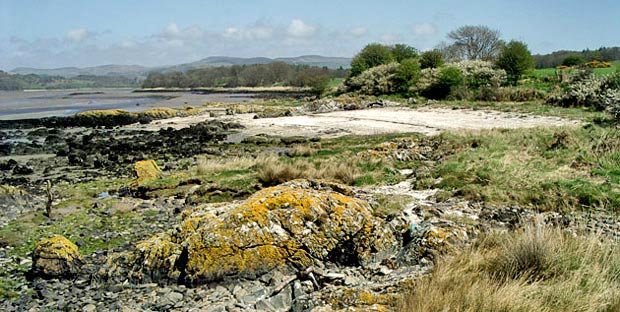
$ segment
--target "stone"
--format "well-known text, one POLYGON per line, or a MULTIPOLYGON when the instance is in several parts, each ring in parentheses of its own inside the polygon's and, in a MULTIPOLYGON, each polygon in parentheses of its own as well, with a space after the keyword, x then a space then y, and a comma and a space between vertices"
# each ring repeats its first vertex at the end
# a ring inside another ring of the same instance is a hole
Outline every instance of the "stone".
POLYGON ((301 179, 259 191, 244 202, 234 203, 221 214, 216 216, 209 210, 187 210, 182 213, 180 226, 176 229, 158 234, 137 245, 132 276, 138 277, 149 276, 176 282, 180 276, 185 276, 185 283, 196 284, 220 280, 224 278, 256 278, 274 269, 288 265, 301 268, 315 264, 316 260, 328 261, 347 266, 362 266, 383 260, 398 248, 398 241, 382 219, 373 216, 371 206, 365 201, 354 197, 351 189, 345 185, 319 180, 305 180, 301 179))
POLYGON ((136 179, 132 182, 132 186, 137 187, 156 179, 161 177, 162 172, 154 160, 143 160, 135 163, 134 168, 136 179))
POLYGON ((92 312, 96 311, 97 307, 93 304, 92 303, 85 305, 82 309, 83 312, 92 312))
POLYGON ((82 264, 81 257, 77 246, 63 236, 58 235, 41 241, 37 243, 33 252, 32 272, 35 277, 52 278, 72 277, 78 273, 82 264))

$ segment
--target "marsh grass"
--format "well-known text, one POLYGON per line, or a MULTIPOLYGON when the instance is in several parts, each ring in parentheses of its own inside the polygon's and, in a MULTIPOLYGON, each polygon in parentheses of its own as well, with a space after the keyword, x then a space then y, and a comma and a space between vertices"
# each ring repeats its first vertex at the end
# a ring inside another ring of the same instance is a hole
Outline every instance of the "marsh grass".
POLYGON ((431 181, 440 181, 432 185, 452 194, 468 199, 500 204, 516 204, 528 206, 542 210, 564 210, 600 208, 618 212, 620 207, 620 130, 589 125, 584 127, 519 129, 509 130, 490 130, 445 134, 443 144, 452 144, 452 154, 446 157, 431 169, 431 176, 416 183, 423 188, 431 181))
POLYGON ((514 233, 494 233, 480 239, 479 243, 460 254, 443 258, 438 262, 430 275, 416 282, 412 292, 405 295, 399 307, 399 311, 618 311, 620 306, 620 250, 617 245, 610 242, 602 242, 598 237, 573 237, 558 229, 533 225, 514 233))

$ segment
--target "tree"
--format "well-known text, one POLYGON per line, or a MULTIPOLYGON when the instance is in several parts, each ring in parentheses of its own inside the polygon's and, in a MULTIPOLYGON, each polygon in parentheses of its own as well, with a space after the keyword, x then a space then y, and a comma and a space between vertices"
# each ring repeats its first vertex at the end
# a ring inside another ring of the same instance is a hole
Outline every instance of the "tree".
POLYGON ((508 80, 512 85, 516 85, 518 81, 524 73, 534 67, 534 60, 526 44, 519 41, 510 41, 507 45, 502 48, 497 61, 497 66, 505 70, 508 76, 508 80))
POLYGON ((421 54, 419 62, 420 62, 420 66, 422 69, 429 68, 437 68, 441 67, 444 63, 444 57, 442 53, 438 50, 429 50, 431 51, 426 51, 421 54))
POLYGON ((356 76, 360 74, 366 70, 373 67, 384 64, 388 64, 394 60, 390 47, 376 43, 371 43, 373 44, 369 44, 356 55, 353 59, 351 63, 351 76, 356 76))
POLYGON ((567 56, 564 60, 563 59, 562 65, 567 66, 577 66, 585 63, 587 61, 586 60, 582 55, 578 54, 575 54, 567 56))
POLYGON ((493 60, 499 52, 504 42, 500 38, 500 33, 498 30, 494 30, 486 26, 480 25, 476 26, 468 25, 456 29, 448 33, 448 38, 452 41, 452 45, 459 54, 461 58, 471 60, 493 60))
POLYGON ((404 44, 397 44, 392 47, 391 51, 394 58, 398 63, 400 63, 405 60, 417 57, 418 53, 417 49, 408 45, 404 44))

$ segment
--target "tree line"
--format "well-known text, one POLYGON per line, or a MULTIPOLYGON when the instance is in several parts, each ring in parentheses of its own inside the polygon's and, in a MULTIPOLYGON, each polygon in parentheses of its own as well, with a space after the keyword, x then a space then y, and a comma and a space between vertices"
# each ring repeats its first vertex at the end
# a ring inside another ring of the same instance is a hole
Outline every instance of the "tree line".
POLYGON ((121 76, 107 76, 81 75, 69 78, 58 76, 41 75, 31 74, 24 75, 20 74, 11 74, 0 70, 0 89, 5 91, 29 89, 59 89, 82 88, 98 88, 107 87, 111 88, 118 87, 136 87, 140 84, 137 80, 121 76))
POLYGON ((571 51, 567 50, 556 51, 549 54, 539 55, 534 55, 536 68, 554 68, 561 65, 568 65, 564 63, 566 59, 573 60, 584 63, 593 61, 610 62, 620 60, 620 47, 601 47, 601 48, 594 50, 571 51))
POLYGON ((186 72, 158 73, 151 73, 143 83, 142 88, 155 88, 159 87, 172 88, 227 87, 225 88, 242 87, 289 86, 304 87, 310 87, 317 90, 324 89, 332 78, 345 78, 348 74, 348 70, 342 69, 330 69, 326 67, 313 67, 306 65, 292 65, 282 62, 274 62, 269 64, 240 65, 212 67, 190 70, 186 72))

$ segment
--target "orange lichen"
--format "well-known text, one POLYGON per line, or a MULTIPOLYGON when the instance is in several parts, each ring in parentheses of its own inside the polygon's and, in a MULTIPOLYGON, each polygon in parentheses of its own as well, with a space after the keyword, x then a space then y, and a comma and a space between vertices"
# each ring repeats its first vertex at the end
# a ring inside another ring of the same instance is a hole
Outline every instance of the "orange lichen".
POLYGON ((161 169, 157 165, 154 160, 144 160, 134 163, 134 170, 136 175, 136 179, 132 182, 132 186, 136 187, 144 184, 148 182, 156 179, 160 177, 162 173, 161 169))

